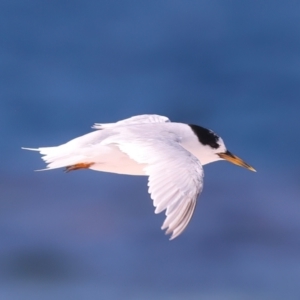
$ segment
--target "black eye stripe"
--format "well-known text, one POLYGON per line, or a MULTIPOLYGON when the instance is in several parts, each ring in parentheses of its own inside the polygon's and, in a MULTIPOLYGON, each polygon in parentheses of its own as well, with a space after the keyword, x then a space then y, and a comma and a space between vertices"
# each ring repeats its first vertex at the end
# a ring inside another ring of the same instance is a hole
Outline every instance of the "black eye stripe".
POLYGON ((208 145, 213 148, 216 149, 220 147, 219 143, 218 145, 219 138, 215 133, 210 130, 197 125, 189 124, 189 125, 195 134, 198 138, 199 141, 204 145, 208 145))

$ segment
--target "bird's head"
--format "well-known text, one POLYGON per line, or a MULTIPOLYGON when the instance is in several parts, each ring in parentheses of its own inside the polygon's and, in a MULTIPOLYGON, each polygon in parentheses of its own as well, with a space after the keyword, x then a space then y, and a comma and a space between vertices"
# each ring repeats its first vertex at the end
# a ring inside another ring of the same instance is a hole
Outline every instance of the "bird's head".
POLYGON ((197 125, 189 125, 197 137, 201 147, 201 153, 199 153, 199 159, 203 165, 205 164, 220 160, 226 160, 232 163, 245 168, 252 171, 256 172, 256 170, 244 161, 229 151, 227 149, 222 138, 210 130, 197 125))

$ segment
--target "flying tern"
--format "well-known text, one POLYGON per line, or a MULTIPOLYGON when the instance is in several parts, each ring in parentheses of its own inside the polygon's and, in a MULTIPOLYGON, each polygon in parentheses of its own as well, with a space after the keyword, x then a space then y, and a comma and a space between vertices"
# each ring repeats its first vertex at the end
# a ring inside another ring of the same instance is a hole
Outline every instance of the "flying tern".
POLYGON ((203 165, 221 160, 225 160, 252 171, 255 169, 227 150, 222 138, 212 131, 197 125, 171 122, 167 117, 156 115, 139 115, 113 123, 102 124, 96 123, 93 127, 95 131, 76 138, 64 144, 55 147, 23 148, 27 150, 38 151, 47 165, 46 170, 64 168, 66 172, 82 169, 89 169, 98 171, 132 175, 141 175, 148 176, 148 191, 152 198, 156 214, 165 210, 166 218, 161 228, 171 235, 170 239, 174 239, 184 231, 193 215, 198 197, 203 188, 203 165))

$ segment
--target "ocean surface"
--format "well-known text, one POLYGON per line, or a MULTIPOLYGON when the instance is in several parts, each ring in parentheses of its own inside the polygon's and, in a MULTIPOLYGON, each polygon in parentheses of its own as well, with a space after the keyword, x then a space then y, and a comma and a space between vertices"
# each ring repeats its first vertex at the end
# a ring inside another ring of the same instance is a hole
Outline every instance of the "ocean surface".
POLYGON ((300 300, 300 135, 300 1, 237 1, 208 0, 204 1, 104 1, 39 1, 1 0, 0 5, 0 135, 1 142, 0 189, 0 300, 130 299, 273 300, 300 300), (47 172, 33 172, 45 166, 38 153, 22 151, 21 147, 55 146, 91 131, 93 123, 112 122, 135 115, 153 113, 168 116, 172 121, 196 124, 212 129, 224 138, 228 149, 257 169, 257 174, 222 161, 205 167, 205 183, 193 219, 184 233, 171 242, 160 228, 165 214, 156 215, 147 190, 147 178, 88 171, 65 173, 60 169, 47 172))

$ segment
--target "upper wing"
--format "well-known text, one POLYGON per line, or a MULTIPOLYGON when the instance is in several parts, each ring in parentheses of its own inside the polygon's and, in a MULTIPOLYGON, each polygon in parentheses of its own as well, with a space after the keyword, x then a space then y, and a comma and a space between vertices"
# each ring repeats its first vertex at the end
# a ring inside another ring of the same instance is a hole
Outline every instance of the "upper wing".
POLYGON ((166 234, 172 233, 171 240, 181 234, 188 224, 193 214, 196 204, 197 198, 203 187, 203 168, 198 159, 173 140, 143 140, 128 141, 118 144, 120 150, 139 163, 148 165, 145 168, 145 172, 149 177, 148 185, 153 203, 156 208, 154 213, 159 213, 166 209, 166 218, 162 226, 162 230, 167 228, 166 234))
POLYGON ((148 123, 161 123, 170 122, 170 120, 166 117, 158 115, 139 115, 137 116, 133 116, 133 117, 122 120, 115 123, 108 123, 104 124, 96 123, 91 127, 95 129, 100 129, 109 128, 121 125, 135 124, 148 123))

